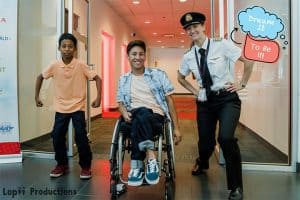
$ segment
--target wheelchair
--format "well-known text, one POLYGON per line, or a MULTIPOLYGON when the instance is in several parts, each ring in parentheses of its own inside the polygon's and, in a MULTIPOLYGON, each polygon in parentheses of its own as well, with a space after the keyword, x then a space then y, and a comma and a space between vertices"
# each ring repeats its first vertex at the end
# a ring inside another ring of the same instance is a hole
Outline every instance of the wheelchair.
MULTIPOLYGON (((131 148, 131 144, 129 136, 130 132, 130 126, 120 117, 115 124, 110 152, 110 187, 111 199, 114 200, 118 198, 121 194, 127 191, 127 173, 125 176, 123 173, 123 167, 126 150, 130 155, 131 148)), ((155 151, 157 151, 157 159, 159 170, 159 175, 161 179, 163 173, 165 174, 164 195, 164 200, 171 200, 175 199, 175 163, 174 150, 172 122, 168 119, 165 119, 163 125, 160 124, 154 125, 155 129, 155 151)))

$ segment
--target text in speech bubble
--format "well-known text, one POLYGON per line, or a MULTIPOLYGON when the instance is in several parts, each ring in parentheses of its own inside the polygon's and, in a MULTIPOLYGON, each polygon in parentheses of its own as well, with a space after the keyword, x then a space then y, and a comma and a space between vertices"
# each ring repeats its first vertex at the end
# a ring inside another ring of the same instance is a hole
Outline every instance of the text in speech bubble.
POLYGON ((244 55, 247 59, 257 61, 269 63, 273 63, 276 62, 279 56, 279 45, 277 42, 268 40, 256 40, 252 38, 247 34, 245 42, 244 51, 244 55))
POLYGON ((257 6, 253 6, 255 7, 248 8, 244 11, 239 12, 238 16, 238 20, 239 24, 241 27, 242 31, 255 37, 267 38, 272 40, 276 38, 277 38, 279 32, 281 32, 284 28, 284 26, 281 19, 276 15, 266 11, 265 10, 264 8, 257 6))

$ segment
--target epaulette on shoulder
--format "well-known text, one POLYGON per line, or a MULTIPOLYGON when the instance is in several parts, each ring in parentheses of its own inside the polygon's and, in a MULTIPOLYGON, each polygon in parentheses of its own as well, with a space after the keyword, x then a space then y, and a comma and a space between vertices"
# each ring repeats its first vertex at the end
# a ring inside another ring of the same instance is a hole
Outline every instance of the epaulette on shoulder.
POLYGON ((221 37, 216 37, 211 39, 214 39, 212 40, 217 42, 219 41, 222 41, 224 39, 221 37))

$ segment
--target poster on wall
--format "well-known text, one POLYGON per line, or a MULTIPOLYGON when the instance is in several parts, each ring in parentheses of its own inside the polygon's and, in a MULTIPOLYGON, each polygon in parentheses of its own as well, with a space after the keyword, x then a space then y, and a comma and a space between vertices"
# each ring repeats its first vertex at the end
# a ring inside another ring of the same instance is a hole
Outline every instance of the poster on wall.
POLYGON ((0 0, 0 163, 21 162, 22 158, 20 149, 19 134, 18 105, 17 80, 17 0, 0 0))

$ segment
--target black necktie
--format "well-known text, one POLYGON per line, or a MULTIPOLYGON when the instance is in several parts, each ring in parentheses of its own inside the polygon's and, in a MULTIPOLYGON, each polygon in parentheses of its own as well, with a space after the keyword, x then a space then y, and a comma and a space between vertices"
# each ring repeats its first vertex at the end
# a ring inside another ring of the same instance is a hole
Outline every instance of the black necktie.
POLYGON ((206 89, 206 93, 207 97, 208 97, 211 91, 212 80, 210 74, 207 64, 206 59, 206 50, 202 48, 198 50, 201 56, 200 61, 200 70, 203 87, 206 89))

